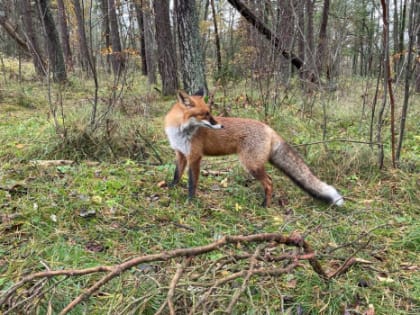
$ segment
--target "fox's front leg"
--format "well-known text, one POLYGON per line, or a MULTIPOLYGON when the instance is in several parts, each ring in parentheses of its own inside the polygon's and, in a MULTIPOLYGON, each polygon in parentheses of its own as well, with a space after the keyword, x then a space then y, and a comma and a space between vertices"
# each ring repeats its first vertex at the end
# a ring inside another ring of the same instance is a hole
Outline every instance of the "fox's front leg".
POLYGON ((176 151, 176 161, 174 174, 172 182, 169 185, 169 187, 172 187, 179 183, 180 179, 181 179, 184 172, 187 164, 187 160, 184 154, 178 151, 176 151))
POLYGON ((189 199, 191 199, 195 196, 199 178, 200 167, 201 157, 192 160, 190 159, 188 165, 189 163, 189 167, 188 190, 188 195, 189 199))

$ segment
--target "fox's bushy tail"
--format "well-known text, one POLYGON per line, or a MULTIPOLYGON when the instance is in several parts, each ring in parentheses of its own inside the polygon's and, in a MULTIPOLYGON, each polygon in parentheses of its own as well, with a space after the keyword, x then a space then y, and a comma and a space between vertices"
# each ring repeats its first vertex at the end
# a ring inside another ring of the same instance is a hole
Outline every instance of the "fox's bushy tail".
POLYGON ((277 140, 273 147, 270 158, 270 163, 282 171, 297 185, 303 190, 315 198, 322 200, 328 203, 340 206, 343 205, 344 201, 343 197, 339 194, 335 188, 323 182, 315 176, 296 151, 289 145, 286 142, 277 140))

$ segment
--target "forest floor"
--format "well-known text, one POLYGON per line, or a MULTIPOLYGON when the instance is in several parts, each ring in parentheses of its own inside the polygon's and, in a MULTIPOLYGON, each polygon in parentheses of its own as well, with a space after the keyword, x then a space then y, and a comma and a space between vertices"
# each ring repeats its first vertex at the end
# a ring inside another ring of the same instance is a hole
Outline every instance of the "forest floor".
MULTIPOLYGON (((304 257, 299 262, 299 266, 279 275, 246 274, 218 285, 216 280, 226 278, 242 270, 289 267, 300 252, 287 246, 275 245, 262 248, 252 243, 238 243, 188 259, 184 258, 144 262, 124 272, 103 286, 85 301, 75 307, 72 314, 154 314, 165 302, 173 304, 177 314, 187 314, 192 308, 196 314, 208 313, 217 314, 230 310, 235 314, 400 314, 420 314, 420 267, 419 140, 420 102, 417 95, 412 97, 400 167, 392 169, 389 157, 389 119, 384 127, 385 151, 385 166, 379 171, 377 160, 377 147, 348 140, 368 142, 372 86, 367 92, 366 115, 362 115, 362 96, 366 82, 359 78, 340 83, 337 91, 310 96, 313 101, 305 102, 299 89, 290 89, 276 107, 261 104, 257 92, 244 94, 246 82, 237 87, 216 95, 215 113, 226 112, 231 116, 254 117, 267 122, 296 148, 319 177, 338 188, 347 199, 343 208, 329 207, 307 196, 275 169, 267 167, 276 189, 272 208, 261 208, 262 192, 259 184, 243 171, 235 156, 204 159, 197 199, 187 202, 186 176, 178 188, 169 189, 164 184, 172 178, 174 158, 162 129, 163 115, 174 102, 174 98, 163 98, 151 88, 132 82, 100 130, 89 133, 85 127, 93 94, 91 87, 75 78, 65 89, 52 88, 49 103, 48 86, 28 81, 1 78, 0 88, 0 297, 23 277, 36 272, 115 265, 135 257, 209 244, 227 235, 246 235, 271 232, 288 236, 298 231, 312 247, 324 269, 330 273, 352 256, 358 261, 345 272, 327 281, 318 275, 304 257), (263 258, 286 253, 293 257, 275 263, 263 258), (60 128, 55 128, 50 107, 66 114, 58 115, 60 128), (183 271, 172 296, 168 297, 174 275, 183 271), (328 116, 325 137, 323 143, 323 107, 328 116), (255 263, 256 253, 262 250, 261 261, 255 263), (56 160, 70 160, 55 165, 56 160)), ((4 314, 55 314, 103 276, 103 271, 79 276, 71 275, 34 280, 18 290, 0 306, 4 314)), ((100 98, 106 105, 113 90, 111 82, 100 90, 100 98)))

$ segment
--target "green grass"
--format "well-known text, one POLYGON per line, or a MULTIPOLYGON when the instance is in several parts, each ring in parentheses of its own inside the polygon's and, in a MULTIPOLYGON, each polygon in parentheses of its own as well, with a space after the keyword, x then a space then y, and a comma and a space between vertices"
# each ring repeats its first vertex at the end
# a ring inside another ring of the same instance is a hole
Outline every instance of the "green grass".
MULTIPOLYGON (((6 86, 0 106, 7 109, 0 112, 0 290, 5 290, 25 275, 48 268, 55 270, 117 264, 133 257, 177 248, 205 245, 224 235, 299 231, 313 247, 327 270, 332 270, 353 254, 372 263, 354 265, 346 274, 326 283, 304 261, 301 268, 280 278, 253 277, 235 307, 234 314, 243 314, 340 314, 346 309, 364 313, 372 303, 377 314, 416 314, 420 312, 420 281, 419 188, 418 103, 411 105, 400 170, 390 168, 388 144, 386 148, 386 169, 377 170, 376 152, 367 145, 340 141, 296 147, 321 178, 337 187, 348 198, 344 208, 331 208, 308 197, 274 168, 266 167, 276 187, 273 207, 266 209, 260 207, 262 191, 258 183, 243 171, 236 157, 205 158, 201 169, 221 172, 201 177, 197 199, 187 203, 187 178, 183 178, 179 186, 171 190, 158 184, 164 180, 169 181, 173 171, 173 155, 162 131, 162 117, 174 100, 160 97, 136 81, 110 117, 113 126, 103 126, 93 133, 86 133, 85 124, 89 116, 90 83, 83 85, 73 77, 63 93, 67 139, 57 133, 50 115, 45 87, 34 82, 6 86), (42 159, 72 159, 76 164, 44 167, 30 162, 42 159), (88 210, 93 215, 83 216, 88 210)), ((312 114, 301 112, 303 101, 298 88, 266 121, 293 144, 304 144, 322 140, 322 101, 327 99, 329 117, 327 139, 350 139, 367 141, 369 118, 360 119, 360 97, 363 81, 354 79, 351 83, 345 82, 338 93, 317 96, 312 114)), ((111 281, 87 301, 76 308, 73 314, 154 314, 166 298, 166 290, 180 260, 140 265, 111 281)), ((28 313, 46 313, 50 307, 55 314, 102 275, 49 279, 43 299, 29 305, 28 313)), ((201 275, 200 281, 213 281, 237 270, 223 269, 214 275, 207 273, 212 263, 227 253, 213 252, 194 259, 176 294, 178 306, 196 304, 203 292, 189 284, 196 275, 201 275)), ((262 106, 243 106, 239 91, 232 90, 227 96, 218 96, 216 111, 221 111, 223 102, 230 104, 230 115, 265 119, 262 106)), ((206 310, 216 314, 223 313, 243 279, 238 279, 214 291, 206 310)), ((105 83, 100 93, 105 99, 111 89, 105 83)), ((254 252, 254 246, 229 249, 254 252)), ((242 261, 234 268, 246 268, 242 261)), ((388 127, 383 136, 388 139, 388 127)))

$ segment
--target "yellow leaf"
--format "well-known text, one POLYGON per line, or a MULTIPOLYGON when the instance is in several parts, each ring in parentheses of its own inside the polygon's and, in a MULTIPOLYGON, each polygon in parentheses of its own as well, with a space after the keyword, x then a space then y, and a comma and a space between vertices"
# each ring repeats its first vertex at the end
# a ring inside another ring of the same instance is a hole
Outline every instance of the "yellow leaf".
POLYGON ((102 197, 96 195, 91 198, 91 199, 93 203, 97 204, 101 204, 102 202, 102 197))

